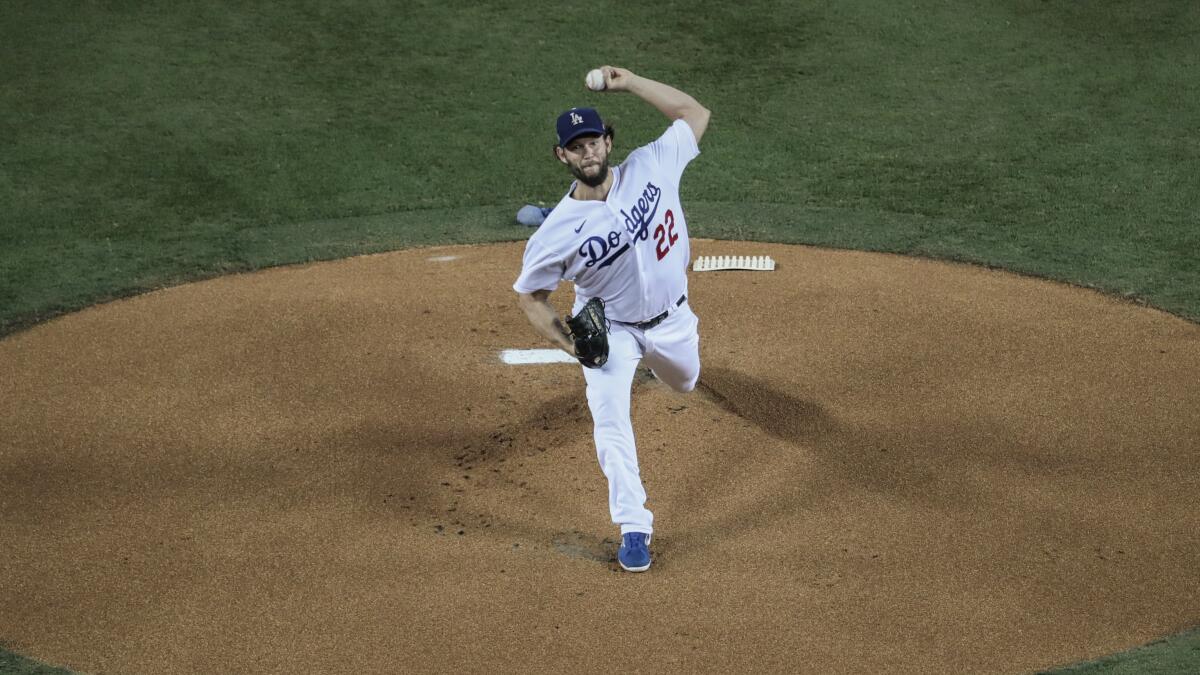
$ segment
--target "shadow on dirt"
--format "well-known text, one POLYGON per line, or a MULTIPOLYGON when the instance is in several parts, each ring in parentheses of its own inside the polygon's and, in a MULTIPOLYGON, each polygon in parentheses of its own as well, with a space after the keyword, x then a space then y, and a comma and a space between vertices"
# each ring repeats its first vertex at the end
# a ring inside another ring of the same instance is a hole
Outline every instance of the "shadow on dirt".
POLYGON ((835 422, 819 404, 797 398, 789 394, 772 388, 765 382, 737 371, 723 368, 708 368, 703 372, 697 391, 723 409, 758 426, 768 433, 781 439, 796 442, 809 442, 829 435, 837 430, 835 422))

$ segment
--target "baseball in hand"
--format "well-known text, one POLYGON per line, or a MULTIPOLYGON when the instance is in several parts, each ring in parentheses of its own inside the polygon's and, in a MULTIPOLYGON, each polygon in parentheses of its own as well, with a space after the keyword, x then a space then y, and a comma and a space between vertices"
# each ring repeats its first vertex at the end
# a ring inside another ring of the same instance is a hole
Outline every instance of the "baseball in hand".
POLYGON ((606 87, 605 78, 601 69, 593 69, 586 74, 586 84, 588 88, 594 91, 603 91, 606 87))

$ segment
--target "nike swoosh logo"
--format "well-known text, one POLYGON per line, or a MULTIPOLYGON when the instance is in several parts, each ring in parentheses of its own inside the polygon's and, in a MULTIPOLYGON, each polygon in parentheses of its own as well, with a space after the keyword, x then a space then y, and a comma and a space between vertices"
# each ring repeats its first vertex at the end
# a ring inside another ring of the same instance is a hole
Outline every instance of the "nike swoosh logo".
POLYGON ((587 220, 585 219, 578 228, 575 228, 574 231, 576 234, 580 233, 583 228, 586 224, 587 220))

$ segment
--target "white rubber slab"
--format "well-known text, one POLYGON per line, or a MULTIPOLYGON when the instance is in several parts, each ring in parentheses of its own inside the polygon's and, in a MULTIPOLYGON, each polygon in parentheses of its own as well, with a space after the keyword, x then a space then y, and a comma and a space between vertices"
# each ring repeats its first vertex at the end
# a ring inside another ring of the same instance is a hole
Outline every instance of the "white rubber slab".
POLYGON ((501 352, 501 359, 504 363, 515 365, 557 363, 565 363, 578 364, 578 360, 559 349, 508 349, 501 352))
POLYGON ((706 271, 729 270, 774 271, 776 262, 769 256, 703 256, 696 259, 693 265, 693 271, 698 272, 706 271))

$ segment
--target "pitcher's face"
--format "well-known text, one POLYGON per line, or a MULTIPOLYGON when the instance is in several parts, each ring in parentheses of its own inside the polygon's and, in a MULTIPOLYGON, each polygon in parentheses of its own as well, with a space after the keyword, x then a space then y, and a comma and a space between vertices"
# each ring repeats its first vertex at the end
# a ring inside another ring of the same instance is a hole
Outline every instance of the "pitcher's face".
POLYGON ((608 136, 592 135, 584 135, 571 140, 566 146, 557 149, 558 158, 566 165, 577 180, 591 187, 596 187, 604 183, 608 175, 608 157, 611 150, 611 141, 608 136))

